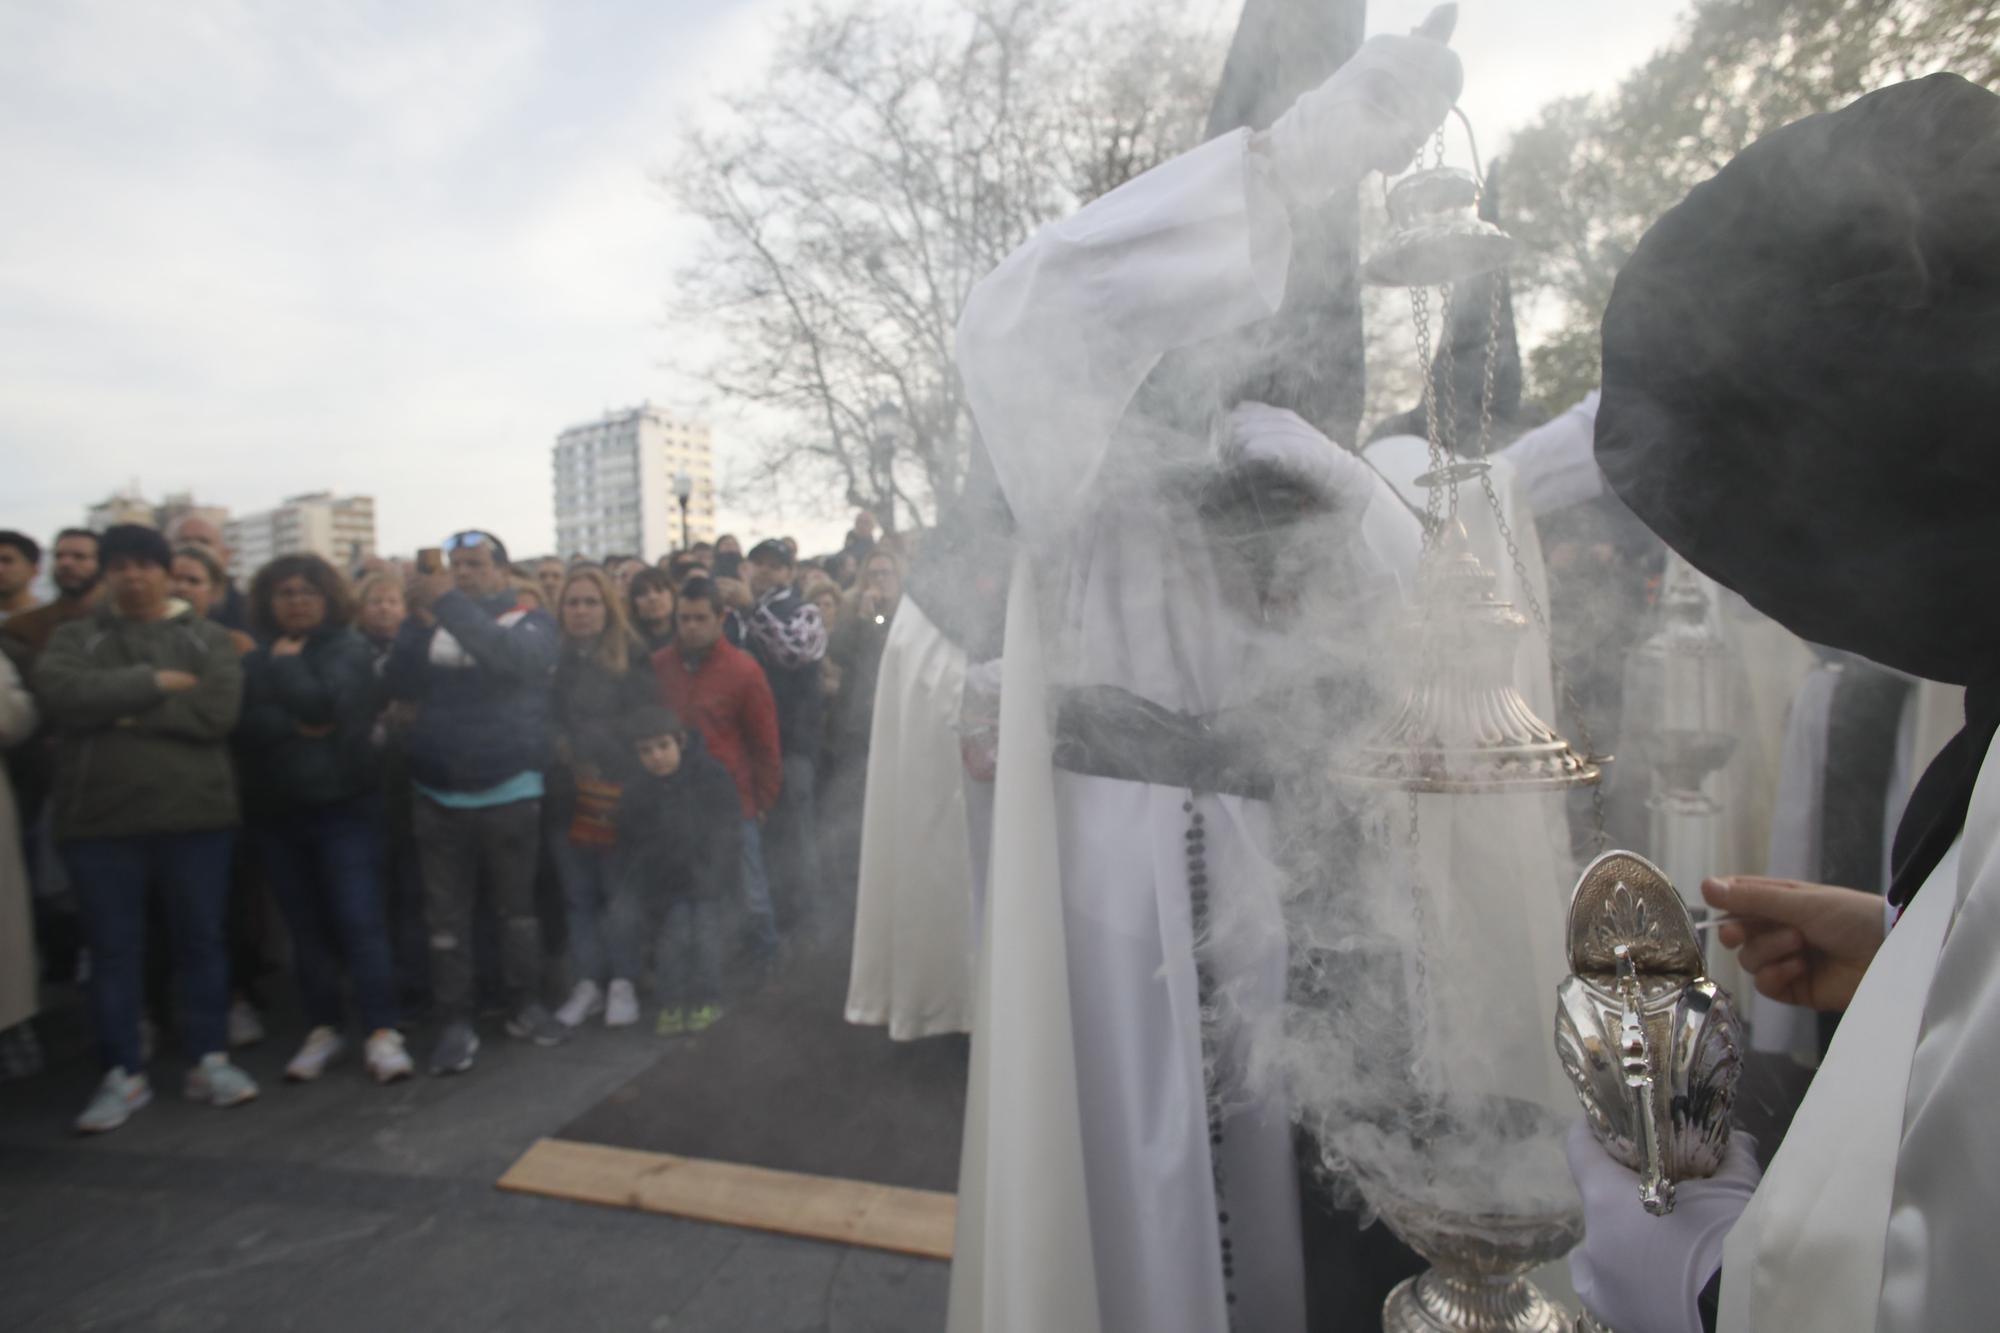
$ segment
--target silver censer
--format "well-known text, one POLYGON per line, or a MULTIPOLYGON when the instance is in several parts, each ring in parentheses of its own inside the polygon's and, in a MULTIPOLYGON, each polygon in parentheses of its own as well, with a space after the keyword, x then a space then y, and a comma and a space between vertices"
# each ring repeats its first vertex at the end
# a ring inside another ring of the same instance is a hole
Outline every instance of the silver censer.
POLYGON ((1673 1209, 1675 1181, 1712 1176, 1724 1159, 1741 1059, 1741 1031, 1729 994, 1707 977, 1695 928, 1679 893, 1658 867, 1630 851, 1611 851, 1587 866, 1574 891, 1568 918, 1567 945, 1571 974, 1559 985, 1555 1035, 1558 1056, 1579 1097, 1590 1127, 1609 1155, 1639 1174, 1641 1200, 1650 1213, 1664 1215, 1673 1209))
MULTIPOLYGON (((1390 1230, 1433 1266, 1396 1287, 1385 1303, 1382 1318, 1383 1333, 1571 1333, 1572 1318, 1527 1279, 1531 1271, 1564 1255, 1583 1238, 1581 1210, 1560 1209, 1489 1212, 1402 1197, 1382 1188, 1363 1190, 1390 1230)), ((1541 1126, 1537 1132, 1548 1135, 1552 1127, 1541 1126)))

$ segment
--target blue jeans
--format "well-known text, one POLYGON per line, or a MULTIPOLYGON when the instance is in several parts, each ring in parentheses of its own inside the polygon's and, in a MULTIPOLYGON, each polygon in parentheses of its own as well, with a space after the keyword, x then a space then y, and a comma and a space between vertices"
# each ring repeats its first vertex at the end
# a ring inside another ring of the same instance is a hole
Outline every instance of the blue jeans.
POLYGON ((407 829, 399 829, 392 825, 385 828, 385 910, 399 1000, 402 1007, 420 1012, 430 1008, 429 944, 418 847, 407 829))
POLYGON ((392 956, 385 914, 382 851, 373 801, 363 798, 334 805, 297 810, 256 825, 251 834, 292 939, 295 969, 310 1026, 343 1027, 341 977, 343 957, 365 1031, 393 1028, 397 1021, 392 956))
POLYGON ((756 950, 767 957, 775 953, 780 945, 773 910, 770 885, 764 864, 759 822, 753 818, 744 821, 742 857, 742 885, 744 906, 750 917, 750 926, 756 950))
POLYGON ((226 923, 234 829, 76 839, 61 843, 61 855, 81 905, 90 957, 89 1002, 104 1067, 139 1073, 144 1066, 141 1026, 146 896, 156 888, 163 895, 181 993, 180 1022, 183 1045, 192 1058, 226 1050, 229 974, 226 923))
POLYGON ((624 929, 609 913, 616 889, 612 849, 574 846, 562 832, 550 831, 551 852, 561 884, 569 936, 569 948, 574 980, 604 982, 615 979, 637 981, 642 971, 643 935, 624 929))
POLYGON ((679 896, 667 903, 657 942, 657 995, 662 1006, 692 1006, 716 1003, 720 993, 720 914, 718 903, 679 896))

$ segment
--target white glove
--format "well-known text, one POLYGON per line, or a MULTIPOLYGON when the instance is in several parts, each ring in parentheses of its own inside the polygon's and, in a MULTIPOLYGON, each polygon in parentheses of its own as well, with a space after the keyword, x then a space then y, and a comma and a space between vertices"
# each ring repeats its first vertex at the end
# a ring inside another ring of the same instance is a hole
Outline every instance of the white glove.
POLYGON ((1372 494, 1374 475, 1367 466, 1292 411, 1246 400, 1229 411, 1220 450, 1222 464, 1229 467, 1253 461, 1269 464, 1335 503, 1363 501, 1372 494))
POLYGON ((1725 1239, 1748 1204, 1761 1175, 1754 1156, 1755 1140, 1739 1131, 1732 1134, 1723 1165, 1714 1177, 1676 1182, 1674 1211, 1661 1218, 1648 1213, 1641 1202, 1639 1177, 1604 1151, 1584 1119, 1578 1119, 1564 1144, 1569 1167, 1583 1199, 1586 1235, 1569 1257, 1571 1278, 1579 1299, 1595 1318, 1618 1333, 1702 1333, 1697 1303, 1701 1291, 1721 1265, 1725 1239))
POLYGON ((1297 199, 1313 204, 1356 182, 1371 169, 1393 174, 1407 166, 1449 113, 1463 86, 1460 59, 1443 41, 1419 35, 1379 35, 1370 39, 1320 86, 1305 93, 1270 127, 1264 144, 1281 183, 1297 199))

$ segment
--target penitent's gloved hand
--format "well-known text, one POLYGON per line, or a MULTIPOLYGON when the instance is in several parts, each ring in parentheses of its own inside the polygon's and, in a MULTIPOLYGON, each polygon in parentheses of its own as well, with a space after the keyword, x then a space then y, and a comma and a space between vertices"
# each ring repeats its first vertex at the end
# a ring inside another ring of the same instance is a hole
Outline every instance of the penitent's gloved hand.
POLYGON ((1733 1133, 1723 1165, 1714 1177, 1677 1182, 1674 1211, 1661 1218, 1647 1212, 1639 1199, 1639 1176, 1607 1154, 1583 1119, 1573 1125, 1565 1144, 1569 1168, 1583 1198, 1586 1232, 1584 1240, 1569 1256, 1570 1274, 1579 1299, 1595 1318, 1618 1333, 1701 1333, 1702 1323, 1697 1308, 1698 1295, 1721 1264, 1725 1239, 1743 1212, 1761 1176, 1754 1157, 1755 1141, 1741 1132, 1733 1133))
POLYGON ((1310 487, 1331 503, 1366 499, 1373 489, 1374 475, 1369 468, 1294 412, 1253 401, 1243 401, 1229 412, 1219 453, 1225 467, 1248 462, 1263 462, 1310 487))
POLYGON ((1371 169, 1394 174, 1410 163, 1455 104, 1464 80, 1458 56, 1441 40, 1414 34, 1373 36, 1321 85, 1302 95, 1267 131, 1263 145, 1284 188, 1296 200, 1315 204, 1336 190, 1351 186, 1371 169))

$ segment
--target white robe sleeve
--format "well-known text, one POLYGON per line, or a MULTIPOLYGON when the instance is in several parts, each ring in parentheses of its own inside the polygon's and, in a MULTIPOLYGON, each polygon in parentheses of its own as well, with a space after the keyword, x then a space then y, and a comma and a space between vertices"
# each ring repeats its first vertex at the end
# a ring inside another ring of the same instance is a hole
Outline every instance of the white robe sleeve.
MULTIPOLYGON (((2000 872, 2000 766, 1990 757, 1983 767, 1962 838, 1957 887, 1960 902, 1937 959, 1910 1074, 1885 1247, 1878 1328, 1883 1333, 1911 1333, 1932 1329, 1991 1327, 1995 1318, 1992 1269, 1995 1199, 2000 1196, 2000 1143, 1993 1132, 1994 1098, 2000 1087, 2000 872)), ((1950 892, 1952 884, 1930 883, 1923 892, 1950 892)))
POLYGON ((1393 576, 1405 600, 1413 601, 1416 595, 1416 574, 1422 547, 1423 531, 1421 522, 1388 481, 1376 476, 1372 480, 1360 527, 1362 547, 1383 573, 1393 576))
POLYGON ((1606 488, 1592 448, 1600 391, 1593 390, 1583 400, 1546 424, 1529 431, 1495 454, 1496 458, 1508 460, 1515 470, 1531 513, 1539 517, 1601 495, 1606 488))
POLYGON ((967 787, 957 728, 966 674, 965 653, 940 632, 914 599, 904 598, 892 622, 878 677, 865 783, 854 935, 846 1016, 849 1023, 886 1026, 892 1039, 902 1041, 971 1030, 972 975, 973 852, 968 843, 967 787))
POLYGON ((1266 163, 1250 150, 1247 130, 1219 137, 1124 184, 1067 219, 1044 228, 972 289, 958 325, 956 358, 971 406, 1005 495, 1023 532, 1047 536, 1077 518, 1120 419, 1144 379, 1167 351, 1215 336, 1274 313, 1282 299, 1291 245, 1290 222, 1266 163))
POLYGON ((948 1333, 1100 1333, 1096 1270, 1084 1185, 1084 1163, 1049 721, 1040 703, 1046 688, 1032 565, 1026 546, 1017 548, 1004 639, 1008 680, 1001 711, 990 877, 975 985, 975 1009, 947 1320, 948 1333))
POLYGON ((1932 873, 1868 967, 1812 1087, 1750 1205, 1728 1239, 1718 1328, 1724 1333, 1801 1329, 1882 1333, 1992 1326, 1991 1221, 2000 1179, 2000 1148, 1991 1129, 1993 1090, 2000 1082, 2000 971, 1992 963, 2000 935, 2000 755, 1989 754, 1973 794, 1963 834, 1932 873))

